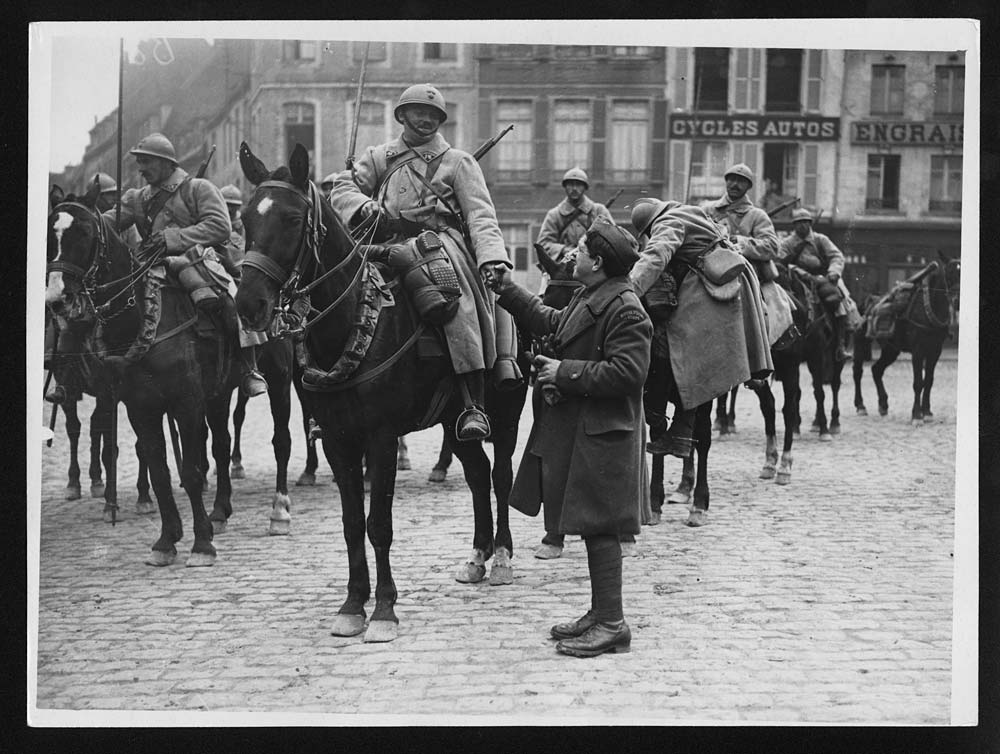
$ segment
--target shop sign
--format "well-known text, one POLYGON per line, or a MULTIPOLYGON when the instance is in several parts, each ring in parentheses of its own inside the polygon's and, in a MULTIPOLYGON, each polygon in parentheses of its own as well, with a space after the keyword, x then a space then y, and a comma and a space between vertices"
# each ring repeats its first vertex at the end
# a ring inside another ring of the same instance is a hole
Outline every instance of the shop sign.
POLYGON ((677 114, 670 117, 670 139, 715 139, 758 140, 762 139, 808 141, 836 141, 839 137, 839 118, 812 116, 771 116, 737 115, 701 116, 677 114))
POLYGON ((935 146, 944 145, 961 146, 963 142, 963 124, 954 122, 937 123, 933 122, 877 121, 853 121, 851 125, 851 143, 860 145, 881 144, 892 144, 904 146, 935 146))

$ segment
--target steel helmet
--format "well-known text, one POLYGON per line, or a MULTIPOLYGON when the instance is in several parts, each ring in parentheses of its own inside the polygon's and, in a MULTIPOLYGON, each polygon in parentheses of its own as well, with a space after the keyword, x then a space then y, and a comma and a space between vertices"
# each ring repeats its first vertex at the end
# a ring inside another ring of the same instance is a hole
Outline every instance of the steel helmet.
POLYGON ((799 221, 807 221, 811 223, 815 220, 812 214, 808 209, 802 208, 794 209, 791 214, 792 223, 799 221))
POLYGON ((574 167, 565 172, 561 184, 564 185, 568 181, 578 181, 582 183, 589 189, 589 180, 585 171, 578 167, 574 167))
POLYGON ((631 212, 631 223, 640 237, 648 232, 652 224, 659 216, 675 207, 680 206, 680 202, 646 198, 641 198, 634 203, 631 212))
POLYGON ((95 180, 99 186, 99 193, 118 191, 116 180, 106 173, 98 172, 95 176, 95 180))
POLYGON ((226 204, 238 206, 242 206, 243 202, 242 193, 238 187, 232 184, 224 186, 221 190, 221 192, 226 204))
POLYGON ((753 173, 749 166, 743 163, 738 163, 729 168, 724 175, 725 178, 731 175, 735 175, 743 178, 750 182, 751 187, 754 183, 754 178, 753 173))
POLYGON ((394 110, 394 118, 402 124, 400 113, 402 107, 412 104, 426 105, 437 109, 441 115, 441 123, 445 122, 447 118, 446 101, 440 90, 428 83, 410 86, 401 95, 394 110))
POLYGON ((147 155, 169 160, 175 164, 178 163, 174 147, 170 141, 161 133, 154 133, 142 138, 139 143, 129 152, 134 155, 147 155))

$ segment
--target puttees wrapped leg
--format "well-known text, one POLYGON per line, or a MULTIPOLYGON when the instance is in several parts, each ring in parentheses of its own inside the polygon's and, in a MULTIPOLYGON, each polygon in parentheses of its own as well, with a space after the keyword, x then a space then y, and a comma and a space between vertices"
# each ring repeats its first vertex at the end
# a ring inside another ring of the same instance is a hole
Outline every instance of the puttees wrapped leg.
POLYGON ((523 382, 524 377, 517 363, 518 350, 517 333, 512 315, 504 309, 498 306, 494 310, 496 336, 497 358, 493 368, 493 378, 495 387, 501 391, 511 391, 517 389, 523 382))

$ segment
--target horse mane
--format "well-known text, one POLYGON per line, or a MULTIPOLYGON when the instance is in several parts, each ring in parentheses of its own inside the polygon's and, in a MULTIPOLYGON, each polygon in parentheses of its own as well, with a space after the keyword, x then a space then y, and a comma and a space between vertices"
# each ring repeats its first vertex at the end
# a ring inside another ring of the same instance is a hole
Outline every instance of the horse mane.
POLYGON ((273 171, 268 177, 268 180, 282 181, 288 183, 292 183, 292 177, 290 169, 286 166, 280 166, 273 171))

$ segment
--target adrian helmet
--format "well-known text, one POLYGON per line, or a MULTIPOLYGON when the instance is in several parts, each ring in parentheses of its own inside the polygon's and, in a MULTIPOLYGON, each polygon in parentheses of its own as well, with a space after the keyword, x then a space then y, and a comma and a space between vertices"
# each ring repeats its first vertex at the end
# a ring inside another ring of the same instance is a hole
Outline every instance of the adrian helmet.
POLYGON ((754 183, 754 178, 753 173, 749 166, 743 163, 738 163, 729 168, 724 175, 725 179, 731 175, 735 175, 741 177, 750 182, 751 187, 754 183))
POLYGON ((680 206, 679 202, 647 198, 641 198, 636 201, 631 210, 631 225, 636 229, 637 235, 641 236, 649 231, 654 221, 660 216, 671 209, 680 206))
POLYGON ((578 167, 574 167, 565 172, 561 184, 564 185, 569 181, 577 181, 583 183, 589 190, 589 180, 585 171, 578 167))
POLYGON ((103 193, 117 191, 118 187, 115 179, 106 173, 99 172, 95 175, 95 179, 99 186, 99 193, 103 193))
POLYGON ((334 172, 326 176, 322 181, 320 185, 323 187, 328 185, 332 187, 332 186, 336 179, 338 173, 334 172))
POLYGON ((799 221, 807 221, 811 223, 815 220, 812 214, 808 209, 802 208, 794 209, 791 214, 792 223, 799 221))
POLYGON ((232 184, 224 186, 221 190, 221 193, 227 205, 242 206, 243 202, 242 193, 238 187, 232 184))
POLYGON ((174 147, 170 141, 161 133, 154 133, 142 138, 139 143, 129 152, 134 155, 145 155, 162 158, 177 164, 177 159, 174 147))
POLYGON ((447 114, 445 98, 437 88, 428 83, 409 86, 401 95, 394 110, 394 116, 397 122, 402 123, 401 116, 401 108, 407 105, 426 105, 434 108, 440 112, 442 124, 447 120, 447 114))

